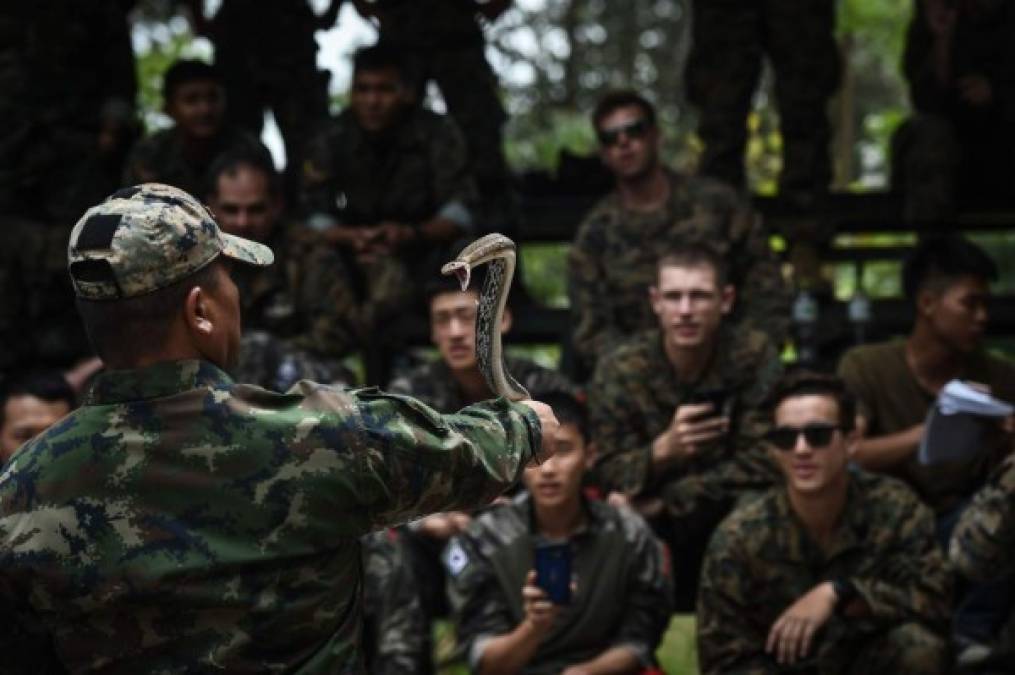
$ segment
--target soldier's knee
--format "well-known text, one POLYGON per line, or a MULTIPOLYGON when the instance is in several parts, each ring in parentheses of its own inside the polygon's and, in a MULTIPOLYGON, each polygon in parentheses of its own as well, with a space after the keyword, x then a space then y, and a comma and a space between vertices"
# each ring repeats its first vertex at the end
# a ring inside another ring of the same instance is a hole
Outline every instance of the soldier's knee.
POLYGON ((913 623, 905 623, 888 632, 883 639, 883 652, 890 657, 885 665, 890 666, 892 672, 905 673, 913 675, 942 675, 949 671, 950 653, 948 641, 944 638, 921 624, 913 623))

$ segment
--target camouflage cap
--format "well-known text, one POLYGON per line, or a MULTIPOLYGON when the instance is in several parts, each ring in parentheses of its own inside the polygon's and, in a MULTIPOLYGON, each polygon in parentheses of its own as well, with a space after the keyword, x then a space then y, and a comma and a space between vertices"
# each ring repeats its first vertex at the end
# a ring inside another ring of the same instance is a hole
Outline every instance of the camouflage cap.
POLYGON ((163 184, 147 183, 118 191, 98 205, 88 210, 73 228, 68 247, 69 270, 77 295, 87 300, 110 300, 133 297, 157 291, 198 271, 221 254, 238 261, 258 266, 270 265, 274 258, 271 249, 261 244, 221 232, 210 211, 191 195, 179 189, 163 184))

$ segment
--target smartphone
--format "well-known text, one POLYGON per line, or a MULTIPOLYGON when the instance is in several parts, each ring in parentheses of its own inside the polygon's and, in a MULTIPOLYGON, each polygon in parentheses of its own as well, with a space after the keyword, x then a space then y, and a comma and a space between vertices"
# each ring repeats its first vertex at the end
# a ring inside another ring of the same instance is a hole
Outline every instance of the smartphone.
POLYGON ((714 409, 706 415, 709 417, 727 414, 726 406, 729 396, 729 392, 724 389, 713 389, 696 392, 689 397, 688 403, 697 404, 710 403, 714 409))
POLYGON ((546 592, 551 602, 557 605, 568 605, 571 601, 571 553, 570 544, 566 543, 555 544, 543 543, 535 546, 534 557, 537 585, 546 592))

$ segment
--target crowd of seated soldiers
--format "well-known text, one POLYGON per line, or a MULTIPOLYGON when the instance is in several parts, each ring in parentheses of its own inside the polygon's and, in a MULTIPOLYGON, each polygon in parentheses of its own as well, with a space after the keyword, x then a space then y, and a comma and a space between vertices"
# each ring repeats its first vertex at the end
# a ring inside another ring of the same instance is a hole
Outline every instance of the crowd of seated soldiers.
MULTIPOLYGON (((939 466, 919 459, 927 412, 946 383, 970 380, 1004 401, 1015 401, 1015 367, 984 350, 990 286, 999 272, 984 250, 957 235, 922 239, 904 265, 901 282, 916 317, 906 338, 854 348, 841 358, 837 376, 784 368, 780 356, 789 325, 790 290, 763 223, 736 185, 668 169, 660 155, 661 132, 652 103, 633 91, 606 94, 590 114, 602 161, 615 186, 584 218, 566 261, 574 340, 584 383, 521 358, 507 357, 507 369, 538 399, 550 403, 561 423, 554 458, 524 471, 524 488, 480 512, 434 515, 364 539, 366 632, 372 672, 433 672, 432 622, 446 616, 455 624, 459 654, 475 672, 651 672, 672 612, 695 613, 701 672, 949 672, 954 662, 966 672, 1010 672, 1015 652, 1011 574, 1015 573, 1015 470, 1012 420, 986 424, 976 456, 939 466), (561 541, 569 545, 571 578, 562 599, 550 596, 533 569, 535 549, 561 541)), ((174 63, 164 78, 165 109, 175 125, 139 141, 126 159, 123 183, 164 182, 186 189, 207 203, 224 231, 269 244, 277 262, 267 269, 234 269, 245 331, 236 379, 283 392, 302 377, 348 387, 362 383, 347 358, 371 344, 408 355, 406 315, 426 315, 436 358, 421 363, 406 355, 386 387, 447 413, 493 396, 476 359, 477 284, 466 290, 434 273, 465 239, 489 231, 489 180, 481 190, 464 136, 451 120, 421 106, 400 52, 380 45, 356 52, 348 108, 322 126, 303 149, 297 190, 289 190, 260 141, 226 125, 222 76, 197 60, 174 63)), ((23 368, 5 378, 0 403, 0 454, 6 462, 21 444, 70 411, 102 364, 93 357, 62 373, 23 368)), ((897 167, 916 195, 915 159, 905 154, 897 167)), ((982 83, 966 81, 960 99, 983 105, 982 83)), ((907 134, 943 132, 923 115, 907 134)), ((941 38, 933 29, 906 54, 913 69, 919 45, 941 38)), ((499 329, 510 337, 511 309, 499 329)))

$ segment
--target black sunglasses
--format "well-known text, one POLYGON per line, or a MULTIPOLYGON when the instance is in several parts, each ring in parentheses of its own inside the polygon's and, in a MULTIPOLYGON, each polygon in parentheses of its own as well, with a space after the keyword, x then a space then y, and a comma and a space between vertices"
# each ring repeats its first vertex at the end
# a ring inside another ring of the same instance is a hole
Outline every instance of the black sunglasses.
POLYGON ((623 135, 630 139, 639 139, 643 137, 648 133, 650 126, 646 119, 642 118, 625 124, 599 130, 597 136, 600 144, 607 147, 612 146, 618 143, 623 135))
POLYGON ((789 427, 777 427, 766 433, 764 437, 766 441, 778 449, 784 451, 791 451, 796 445, 798 438, 802 434, 808 446, 815 449, 827 446, 831 441, 836 431, 842 430, 842 426, 825 424, 812 424, 801 428, 789 427))

